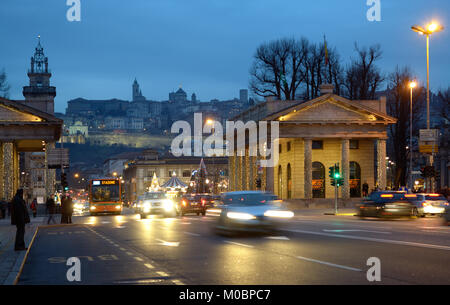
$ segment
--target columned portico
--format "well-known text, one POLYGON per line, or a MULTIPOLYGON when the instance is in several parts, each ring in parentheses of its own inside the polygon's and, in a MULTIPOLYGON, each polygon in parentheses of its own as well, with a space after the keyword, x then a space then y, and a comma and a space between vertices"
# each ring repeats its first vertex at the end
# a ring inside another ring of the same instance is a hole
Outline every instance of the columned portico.
POLYGON ((378 139, 377 142, 377 184, 378 188, 382 190, 386 189, 386 140, 384 139, 378 139))
POLYGON ((304 140, 304 195, 305 193, 304 198, 307 199, 312 199, 312 145, 312 139, 306 138, 304 140))

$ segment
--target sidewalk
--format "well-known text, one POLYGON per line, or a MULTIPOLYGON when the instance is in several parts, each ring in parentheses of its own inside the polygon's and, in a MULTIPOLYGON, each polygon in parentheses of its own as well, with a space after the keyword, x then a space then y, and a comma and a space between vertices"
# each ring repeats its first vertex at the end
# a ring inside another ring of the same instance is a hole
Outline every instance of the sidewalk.
MULTIPOLYGON (((27 251, 14 251, 14 246, 16 230, 15 226, 11 225, 11 221, 9 217, 0 220, 0 285, 12 285, 19 271, 27 251)), ((38 216, 34 219, 31 215, 31 222, 25 226, 25 245, 28 247, 39 225, 44 224, 46 220, 46 216, 38 216)))

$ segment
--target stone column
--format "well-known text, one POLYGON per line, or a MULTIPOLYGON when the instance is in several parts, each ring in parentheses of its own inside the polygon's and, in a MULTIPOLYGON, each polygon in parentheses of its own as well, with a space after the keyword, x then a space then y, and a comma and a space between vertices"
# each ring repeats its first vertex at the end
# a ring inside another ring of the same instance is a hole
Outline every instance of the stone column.
POLYGON ((386 188, 386 140, 382 139, 378 139, 377 142, 377 184, 380 189, 383 190, 386 188))
POLYGON ((15 190, 14 185, 14 175, 15 177, 14 168, 14 143, 10 142, 2 143, 2 158, 1 158, 3 173, 2 177, 3 183, 3 196, 5 200, 10 201, 14 195, 15 190))
POLYGON ((312 199, 312 140, 310 139, 306 139, 305 137, 304 142, 304 193, 305 199, 312 199))
POLYGON ((349 169, 349 139, 342 139, 341 145, 342 149, 341 169, 343 180, 344 178, 344 183, 342 187, 341 188, 341 193, 342 199, 347 200, 350 198, 350 193, 349 180, 350 176, 349 169))

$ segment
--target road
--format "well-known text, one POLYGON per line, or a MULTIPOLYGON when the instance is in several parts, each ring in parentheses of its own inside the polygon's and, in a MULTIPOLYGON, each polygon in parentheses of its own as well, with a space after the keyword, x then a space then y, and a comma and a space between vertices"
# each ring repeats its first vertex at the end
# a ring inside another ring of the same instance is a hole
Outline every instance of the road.
POLYGON ((128 210, 123 216, 74 216, 75 225, 46 227, 39 229, 20 277, 19 284, 71 284, 66 277, 67 267, 66 262, 69 257, 78 257, 81 262, 81 284, 168 284, 172 285, 195 284, 385 284, 450 284, 449 270, 450 260, 450 228, 442 226, 441 219, 431 218, 408 220, 363 220, 350 216, 329 216, 317 214, 298 213, 294 219, 282 226, 278 232, 269 236, 252 236, 224 237, 213 234, 211 228, 215 221, 215 217, 187 216, 167 219, 154 216, 142 220, 128 210), (366 274, 368 269, 367 260, 371 257, 378 257, 381 263, 381 282, 368 282, 366 274))

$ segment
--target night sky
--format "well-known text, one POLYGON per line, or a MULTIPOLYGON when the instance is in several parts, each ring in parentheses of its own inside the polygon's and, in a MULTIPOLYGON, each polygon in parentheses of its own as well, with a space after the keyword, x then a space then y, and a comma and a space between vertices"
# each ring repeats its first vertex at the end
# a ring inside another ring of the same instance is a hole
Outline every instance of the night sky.
POLYGON ((381 0, 381 22, 369 22, 366 18, 366 0, 314 0, 170 0, 81 0, 81 22, 70 22, 65 18, 68 7, 65 0, 0 0, 0 70, 5 69, 11 86, 10 99, 23 99, 22 88, 28 81, 26 74, 39 34, 53 74, 52 83, 57 89, 55 111, 64 112, 68 100, 79 97, 94 99, 118 98, 127 100, 131 99, 131 86, 135 76, 140 83, 143 95, 152 100, 167 100, 169 92, 182 86, 189 96, 194 92, 201 101, 208 101, 214 98, 227 99, 238 97, 239 89, 248 87, 249 70, 256 47, 263 42, 284 37, 305 37, 314 42, 322 42, 325 33, 329 45, 337 48, 346 63, 353 55, 354 41, 363 46, 379 43, 384 53, 379 64, 383 71, 390 72, 397 66, 410 65, 420 81, 426 81, 426 40, 409 29, 414 23, 423 25, 432 20, 440 21, 447 29, 431 37, 431 90, 448 87, 450 78, 450 0, 381 0))

